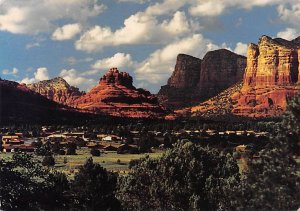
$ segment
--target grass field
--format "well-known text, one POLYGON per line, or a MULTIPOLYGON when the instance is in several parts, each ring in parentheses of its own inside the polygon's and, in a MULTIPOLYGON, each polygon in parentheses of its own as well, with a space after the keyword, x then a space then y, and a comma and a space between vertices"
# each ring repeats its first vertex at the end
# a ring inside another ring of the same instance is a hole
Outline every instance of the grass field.
MULTIPOLYGON (((138 159, 144 157, 148 155, 153 158, 161 156, 163 152, 157 152, 141 154, 118 154, 112 150, 108 152, 104 152, 98 157, 92 157, 94 162, 94 163, 98 163, 109 171, 118 172, 121 174, 125 174, 129 171, 128 165, 131 160, 138 159)), ((78 172, 78 168, 85 163, 86 160, 91 156, 90 149, 81 149, 76 151, 77 155, 58 155, 54 156, 56 163, 54 169, 66 173, 69 177, 73 177, 76 172, 78 172)), ((12 153, 0 153, 0 158, 4 159, 8 159, 12 157, 12 153)), ((39 155, 38 159, 43 159, 39 155)))
MULTIPOLYGON (((102 153, 99 157, 92 157, 94 162, 94 163, 98 163, 109 171, 120 172, 118 173, 124 174, 122 173, 127 173, 129 169, 128 165, 131 160, 138 159, 146 156, 147 155, 154 158, 162 155, 162 152, 158 152, 142 154, 117 154, 116 152, 110 151, 112 152, 106 152, 102 153)), ((70 176, 71 176, 76 172, 78 171, 79 166, 83 165, 88 158, 92 156, 91 155, 88 150, 77 150, 77 155, 61 155, 55 156, 56 165, 55 166, 56 169, 66 173, 70 176)))

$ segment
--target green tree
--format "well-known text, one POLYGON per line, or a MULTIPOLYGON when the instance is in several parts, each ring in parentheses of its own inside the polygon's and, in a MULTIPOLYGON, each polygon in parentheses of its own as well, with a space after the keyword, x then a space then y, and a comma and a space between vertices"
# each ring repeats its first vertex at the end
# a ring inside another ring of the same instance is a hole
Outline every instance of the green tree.
POLYGON ((161 158, 155 159, 147 157, 140 160, 132 166, 131 172, 126 176, 120 177, 118 181, 117 196, 125 208, 129 210, 198 210, 202 209, 207 210, 213 210, 227 207, 228 201, 225 194, 225 190, 234 186, 239 178, 239 170, 235 160, 229 155, 222 155, 216 150, 202 147, 190 142, 177 142, 173 149, 167 151, 161 158))
POLYGON ((47 209, 50 210, 67 207, 68 203, 64 193, 68 188, 68 182, 65 175, 50 171, 42 167, 39 162, 33 159, 32 155, 24 153, 14 153, 12 160, 0 160, 0 199, 1 209, 6 210, 43 210, 47 209))
POLYGON ((99 158, 100 154, 100 150, 93 148, 92 148, 90 152, 92 156, 98 156, 99 158))
POLYGON ((54 166, 55 164, 55 160, 53 156, 46 156, 43 158, 42 165, 44 166, 51 167, 49 166, 54 166))
POLYGON ((247 209, 252 210, 297 210, 300 206, 300 182, 299 167, 293 157, 297 151, 299 153, 300 121, 300 94, 290 103, 279 128, 275 129, 277 132, 265 149, 259 152, 259 159, 248 158, 248 171, 244 173, 238 186, 235 187, 229 195, 233 197, 231 200, 232 204, 232 208, 239 210, 243 210, 247 209))
POLYGON ((97 210, 120 210, 120 204, 114 195, 116 185, 117 177, 114 173, 108 172, 102 167, 98 164, 94 164, 92 158, 89 158, 84 165, 79 168, 79 172, 75 176, 75 178, 71 186, 71 192, 73 196, 74 200, 74 206, 76 209, 97 210))
POLYGON ((72 143, 68 143, 67 148, 66 155, 76 155, 76 151, 77 147, 75 143, 71 142, 72 143))

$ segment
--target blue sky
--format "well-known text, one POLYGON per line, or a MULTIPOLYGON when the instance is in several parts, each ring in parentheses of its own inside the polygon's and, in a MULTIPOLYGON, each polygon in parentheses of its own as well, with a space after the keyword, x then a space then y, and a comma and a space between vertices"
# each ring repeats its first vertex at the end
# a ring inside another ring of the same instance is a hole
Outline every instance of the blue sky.
POLYGON ((300 0, 162 0, 158 1, 144 0, 12 0, 0 0, 0 78, 26 83, 31 83, 60 76, 67 80, 70 84, 78 87, 83 90, 87 90, 96 85, 100 77, 111 67, 117 67, 122 71, 129 72, 133 77, 136 86, 145 88, 155 93, 164 85, 174 69, 176 57, 180 52, 202 58, 207 51, 223 48, 227 48, 245 56, 248 43, 252 42, 256 43, 259 37, 264 34, 274 37, 281 37, 287 39, 293 39, 300 35, 300 0))

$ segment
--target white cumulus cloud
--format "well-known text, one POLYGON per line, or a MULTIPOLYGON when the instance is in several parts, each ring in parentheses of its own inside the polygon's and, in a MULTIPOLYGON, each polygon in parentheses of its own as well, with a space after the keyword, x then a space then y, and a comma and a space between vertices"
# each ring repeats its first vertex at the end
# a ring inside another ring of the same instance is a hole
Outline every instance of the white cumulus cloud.
POLYGON ((62 69, 60 73, 60 77, 64 78, 69 84, 73 86, 78 87, 82 90, 88 90, 93 87, 96 83, 94 79, 90 79, 83 76, 76 70, 75 69, 71 69, 67 70, 68 69, 62 69))
POLYGON ((75 23, 73 24, 68 24, 58 28, 53 32, 52 37, 53 40, 68 40, 73 38, 81 31, 81 27, 79 23, 75 23))
POLYGON ((121 53, 117 53, 111 57, 106 58, 99 60, 96 61, 94 65, 92 65, 92 68, 97 69, 102 69, 106 70, 112 67, 116 67, 120 69, 133 67, 132 66, 134 65, 134 62, 133 62, 130 54, 121 53))
POLYGON ((49 76, 48 69, 44 67, 39 67, 41 68, 38 68, 36 72, 35 71, 34 76, 37 81, 48 80, 49 78, 49 76))
POLYGON ((246 56, 247 54, 248 45, 244 43, 240 42, 239 41, 236 45, 235 49, 234 50, 235 53, 237 54, 246 56))
POLYGON ((114 31, 109 27, 94 26, 94 27, 84 33, 81 37, 75 44, 76 49, 85 51, 89 52, 98 51, 102 50, 103 47, 108 46, 116 46, 120 45, 154 43, 159 44, 168 42, 172 39, 183 36, 187 33, 192 31, 190 24, 187 19, 184 12, 176 12, 171 19, 160 22, 154 16, 141 12, 132 15, 124 21, 124 26, 114 31))
POLYGON ((277 37, 279 37, 287 40, 291 40, 297 38, 299 35, 300 37, 300 30, 297 30, 293 28, 287 28, 283 31, 281 31, 277 33, 277 37))
POLYGON ((41 68, 37 68, 37 69, 34 73, 34 77, 30 78, 28 76, 21 80, 20 83, 30 84, 33 83, 44 80, 49 80, 49 76, 48 69, 45 67, 39 67, 41 68))
POLYGON ((47 1, 35 0, 28 0, 24 1, 16 0, 5 1, 1 6, 0 11, 0 31, 7 31, 12 33, 31 34, 36 34, 42 32, 47 32, 56 28, 57 21, 62 20, 72 20, 78 22, 83 22, 87 21, 90 17, 94 17, 101 13, 106 7, 102 4, 95 0, 51 0, 47 1))
POLYGON ((17 68, 16 69, 15 67, 11 70, 6 69, 2 70, 2 74, 5 75, 10 75, 17 76, 18 72, 19 72, 17 68))

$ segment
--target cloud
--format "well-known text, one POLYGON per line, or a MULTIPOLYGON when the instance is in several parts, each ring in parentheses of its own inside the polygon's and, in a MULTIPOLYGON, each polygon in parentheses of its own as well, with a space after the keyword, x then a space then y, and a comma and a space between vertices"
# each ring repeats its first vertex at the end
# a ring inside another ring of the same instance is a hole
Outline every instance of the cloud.
POLYGON ((163 48, 155 51, 146 59, 138 65, 138 67, 135 72, 138 81, 144 81, 151 84, 158 84, 166 81, 166 80, 170 75, 174 69, 175 64, 177 55, 181 53, 192 55, 197 57, 202 58, 207 51, 218 49, 219 47, 211 42, 210 40, 206 39, 200 34, 197 34, 190 36, 177 41, 172 42, 163 48))
POLYGON ((73 24, 68 24, 58 28, 53 32, 52 37, 53 40, 59 40, 59 41, 72 39, 73 38, 81 31, 81 27, 79 23, 75 23, 73 24))
POLYGON ((16 77, 18 73, 19 72, 17 68, 16 69, 15 67, 11 70, 6 69, 2 70, 2 74, 5 75, 12 75, 16 77))
POLYGON ((119 0, 117 1, 122 3, 125 2, 136 3, 141 4, 151 1, 149 0, 119 0))
POLYGON ((293 4, 280 4, 277 8, 278 14, 280 19, 285 22, 290 24, 299 29, 300 27, 300 5, 299 1, 295 1, 295 3, 293 4))
POLYGON ((38 68, 36 72, 35 71, 34 76, 37 81, 48 80, 49 80, 49 78, 48 69, 44 67, 39 67, 41 68, 38 68))
POLYGON ((50 1, 32 0, 23 1, 17 0, 10 0, 5 2, 1 5, 0 14, 0 31, 7 31, 12 33, 29 34, 36 34, 42 32, 48 32, 56 27, 56 23, 60 20, 72 20, 78 22, 84 22, 91 17, 94 17, 100 14, 106 8, 103 4, 97 3, 99 1, 93 0, 67 0, 63 1, 59 0, 48 0, 50 1))
POLYGON ((277 33, 277 37, 278 37, 288 40, 292 40, 298 37, 299 35, 300 37, 300 30, 297 30, 293 28, 287 28, 283 31, 281 31, 277 33))
POLYGON ((237 54, 246 56, 247 54, 248 45, 244 43, 240 42, 239 41, 236 45, 235 49, 234 50, 235 53, 237 54))
POLYGON ((70 56, 72 57, 63 58, 63 62, 68 64, 69 65, 75 65, 79 63, 88 63, 94 60, 92 57, 81 58, 77 58, 70 56))
POLYGON ((20 83, 29 84, 35 83, 36 82, 35 78, 32 78, 26 77, 20 81, 20 83))
POLYGON ((77 70, 73 69, 68 69, 70 70, 64 69, 60 71, 60 77, 64 78, 69 84, 73 86, 78 87, 82 90, 88 90, 93 87, 96 83, 94 79, 89 79, 79 74, 77 70))
POLYGON ((217 0, 212 0, 210 1, 203 1, 199 4, 192 7, 190 7, 189 11, 191 15, 196 16, 217 16, 223 13, 224 9, 225 9, 226 5, 221 2, 217 0))
POLYGON ((129 54, 121 53, 117 53, 111 57, 98 60, 92 66, 92 68, 97 69, 106 70, 112 67, 116 67, 120 69, 129 68, 133 67, 134 63, 132 60, 131 55, 129 54))
POLYGON ((29 78, 28 76, 21 80, 20 83, 30 84, 33 83, 44 80, 49 80, 49 76, 48 69, 45 67, 39 67, 41 68, 36 68, 38 69, 34 72, 34 76, 33 78, 29 78))
POLYGON ((154 16, 141 12, 132 15, 124 21, 124 26, 114 31, 109 27, 94 26, 93 28, 84 33, 81 37, 75 44, 76 49, 85 51, 90 52, 100 51, 103 47, 108 46, 113 46, 152 43, 156 44, 167 43, 171 40, 177 37, 180 37, 188 33, 192 32, 189 21, 188 22, 184 12, 179 11, 174 14, 172 18, 168 20, 165 20, 159 23, 157 19, 154 16))
POLYGON ((38 42, 33 42, 35 43, 30 43, 26 44, 25 48, 28 49, 30 49, 35 47, 39 47, 40 45, 40 43, 38 42))
MULTIPOLYGON (((219 16, 223 14, 229 10, 235 8, 247 10, 249 10, 255 7, 261 7, 273 5, 278 5, 282 3, 282 0, 251 0, 253 1, 245 0, 225 0, 219 1, 221 0, 195 0, 191 1, 187 1, 190 5, 189 10, 190 14, 194 16, 219 16)), ((294 3, 297 1, 295 0, 286 0, 285 3, 294 3)), ((173 0, 169 0, 167 1, 171 1, 173 0)))

